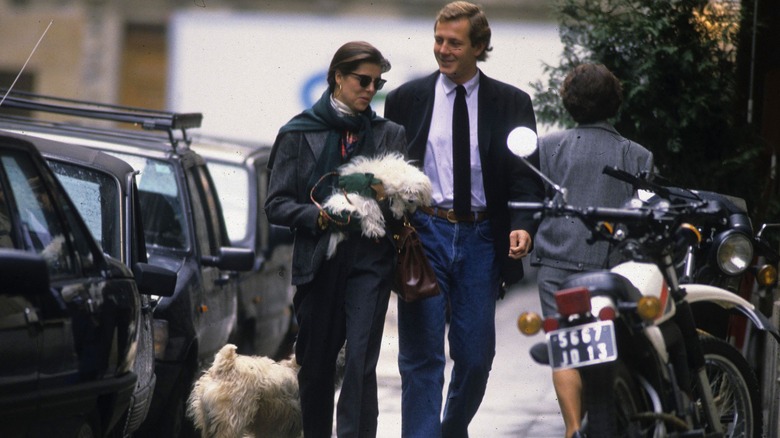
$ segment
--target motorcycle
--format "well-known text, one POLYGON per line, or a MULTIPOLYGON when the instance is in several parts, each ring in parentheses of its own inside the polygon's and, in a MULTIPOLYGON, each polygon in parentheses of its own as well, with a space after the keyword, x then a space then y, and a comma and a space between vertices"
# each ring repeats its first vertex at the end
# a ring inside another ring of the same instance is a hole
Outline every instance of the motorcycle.
MULTIPOLYGON (((780 224, 764 224, 756 231, 752 226, 744 200, 717 193, 668 187, 656 192, 656 196, 662 196, 667 202, 676 203, 691 199, 705 200, 723 211, 717 219, 694 224, 702 237, 701 242, 686 248, 675 261, 681 283, 705 284, 727 290, 751 302, 761 314, 769 318, 774 326, 778 326, 777 268, 780 255, 767 234, 780 228, 780 224)), ((764 429, 767 435, 773 437, 780 436, 778 420, 780 416, 780 390, 777 342, 764 331, 755 329, 746 316, 704 301, 691 304, 697 328, 727 341, 739 349, 759 378, 764 412, 764 429)), ((631 183, 632 178, 616 172, 616 177, 631 183)))
MULTIPOLYGON (((541 216, 569 217, 579 219, 591 232, 590 239, 610 242, 626 257, 625 261, 608 270, 576 274, 566 279, 555 296, 558 314, 543 321, 539 315, 528 312, 518 318, 518 327, 523 334, 532 335, 544 329, 547 340, 531 349, 533 359, 554 369, 575 368, 582 374, 584 418, 583 429, 591 437, 762 436, 762 409, 757 379, 749 364, 738 350, 724 340, 698 330, 691 306, 695 303, 708 303, 741 312, 760 330, 771 334, 779 342, 780 333, 750 302, 727 290, 715 286, 695 283, 681 283, 675 260, 702 241, 702 235, 694 223, 723 222, 724 211, 718 203, 702 198, 686 198, 672 203, 662 196, 630 200, 624 208, 575 207, 567 204, 565 188, 558 186, 525 161, 529 166, 559 194, 543 203, 510 202, 510 208, 534 211, 541 216)), ((509 148, 522 158, 522 140, 535 146, 535 135, 514 131, 508 142, 509 148)), ((664 188, 650 187, 664 194, 664 188)), ((638 185, 650 185, 638 179, 638 185)))

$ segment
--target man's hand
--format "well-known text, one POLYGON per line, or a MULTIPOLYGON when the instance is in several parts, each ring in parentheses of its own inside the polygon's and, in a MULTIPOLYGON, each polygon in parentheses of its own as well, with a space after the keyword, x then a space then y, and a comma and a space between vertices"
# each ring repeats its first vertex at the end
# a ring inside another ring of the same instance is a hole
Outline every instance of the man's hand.
POLYGON ((531 249, 532 240, 530 234, 524 230, 512 230, 509 236, 510 242, 509 253, 509 257, 513 259, 520 259, 528 254, 531 249))

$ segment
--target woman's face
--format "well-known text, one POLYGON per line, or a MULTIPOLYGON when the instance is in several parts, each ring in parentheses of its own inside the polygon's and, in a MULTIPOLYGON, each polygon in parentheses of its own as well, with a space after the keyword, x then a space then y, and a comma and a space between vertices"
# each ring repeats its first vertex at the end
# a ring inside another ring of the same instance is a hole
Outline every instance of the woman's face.
POLYGON ((377 91, 377 84, 381 77, 381 68, 378 64, 368 63, 361 63, 354 72, 344 73, 337 71, 335 76, 336 84, 333 94, 335 98, 345 104, 353 111, 357 113, 364 111, 370 104, 377 91), (367 86, 360 86, 362 81, 367 86))

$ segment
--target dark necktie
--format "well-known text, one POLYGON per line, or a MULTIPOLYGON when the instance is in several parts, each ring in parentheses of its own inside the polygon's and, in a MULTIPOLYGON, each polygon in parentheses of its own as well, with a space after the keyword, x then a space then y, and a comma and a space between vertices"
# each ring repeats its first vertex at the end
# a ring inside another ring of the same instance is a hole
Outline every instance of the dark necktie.
POLYGON ((465 88, 461 85, 456 86, 456 94, 453 112, 452 130, 453 158, 454 203, 453 208, 457 215, 469 214, 471 209, 471 192, 470 149, 470 133, 468 111, 465 96, 465 88))

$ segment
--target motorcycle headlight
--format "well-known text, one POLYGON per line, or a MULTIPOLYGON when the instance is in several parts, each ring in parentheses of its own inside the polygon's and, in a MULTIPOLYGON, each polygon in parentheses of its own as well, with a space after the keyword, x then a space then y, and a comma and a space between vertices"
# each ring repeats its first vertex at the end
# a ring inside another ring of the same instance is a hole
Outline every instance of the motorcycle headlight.
POLYGON ((737 275, 742 273, 749 267, 753 257, 753 249, 751 240, 744 234, 737 232, 728 232, 718 236, 715 242, 716 246, 716 261, 720 269, 725 273, 729 275, 737 275))

